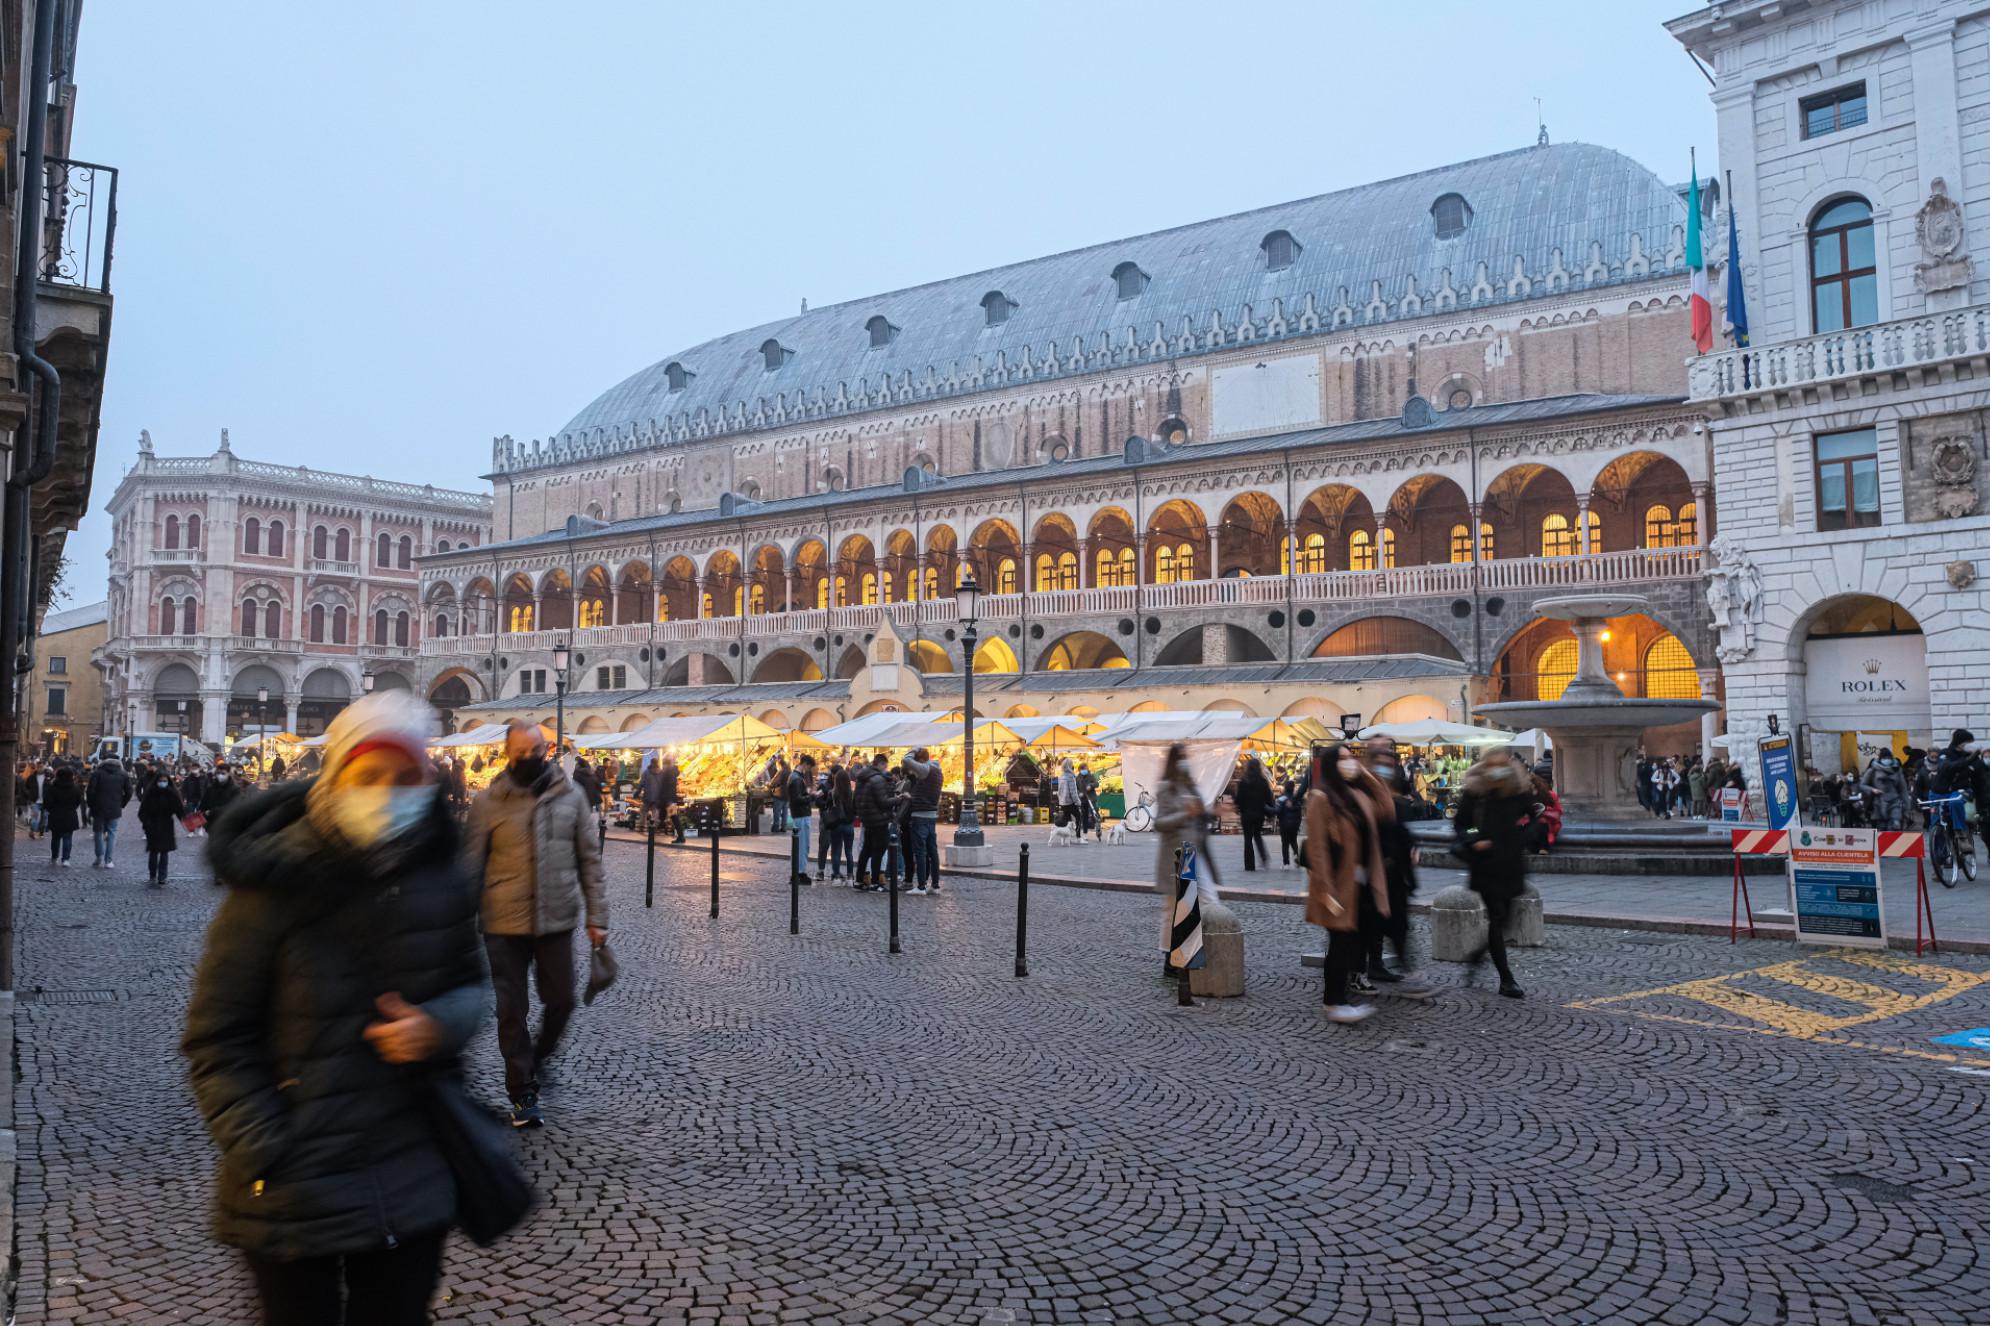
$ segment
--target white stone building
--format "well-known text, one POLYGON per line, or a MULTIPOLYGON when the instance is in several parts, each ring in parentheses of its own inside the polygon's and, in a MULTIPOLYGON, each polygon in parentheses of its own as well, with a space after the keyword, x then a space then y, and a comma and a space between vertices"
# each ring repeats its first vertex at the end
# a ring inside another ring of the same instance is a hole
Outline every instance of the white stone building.
POLYGON ((1804 732, 1808 758, 1828 772, 1866 746, 1941 743, 1957 725, 1990 737, 1990 596, 1977 578, 1990 560, 1990 485, 1983 474, 1990 389, 1990 6, 1958 0, 1903 0, 1891 4, 1745 0, 1705 8, 1667 26, 1715 74, 1721 165, 1731 173, 1751 344, 1710 354, 1690 366, 1690 400, 1710 417, 1722 524, 1711 554, 1709 601, 1727 685, 1729 731, 1746 743, 1773 715, 1804 732))
POLYGON ((485 495, 243 460, 231 453, 225 429, 218 450, 208 457, 161 457, 143 437, 139 457, 106 506, 115 523, 109 570, 109 636, 103 648, 111 732, 182 731, 214 746, 264 721, 307 736, 322 732, 332 716, 365 688, 368 672, 377 688, 412 688, 423 627, 419 610, 417 558, 489 542, 491 499, 485 495))

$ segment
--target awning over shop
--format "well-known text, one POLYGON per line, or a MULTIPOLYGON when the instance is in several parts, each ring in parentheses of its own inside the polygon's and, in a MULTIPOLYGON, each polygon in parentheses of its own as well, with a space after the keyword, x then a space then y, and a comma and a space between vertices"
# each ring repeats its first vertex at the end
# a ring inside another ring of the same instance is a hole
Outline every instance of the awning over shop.
POLYGON ((1401 745, 1483 747, 1506 745, 1513 741, 1515 734, 1484 727, 1433 720, 1424 720, 1415 722, 1373 725, 1360 731, 1359 736, 1364 739, 1374 736, 1384 737, 1401 745))

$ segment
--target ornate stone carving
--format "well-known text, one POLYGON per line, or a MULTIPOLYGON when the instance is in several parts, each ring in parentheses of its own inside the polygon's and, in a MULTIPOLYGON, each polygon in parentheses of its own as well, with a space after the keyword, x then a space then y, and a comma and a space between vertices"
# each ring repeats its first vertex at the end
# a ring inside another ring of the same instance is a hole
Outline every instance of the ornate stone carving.
POLYGON ((1945 568, 1945 578, 1952 588, 1959 590, 1966 589, 1976 580, 1976 572, 1973 562, 1964 559, 1948 562, 1945 568))
POLYGON ((1764 612, 1764 594, 1760 571, 1733 537, 1721 534, 1707 548, 1707 596, 1713 627, 1718 637, 1717 656, 1722 663, 1735 663, 1747 658, 1755 647, 1756 629, 1764 612))
POLYGON ((1929 197, 1916 215, 1916 234, 1924 259, 1916 268, 1916 286, 1923 294, 1965 287, 1971 278, 1971 261, 1961 250, 1964 234, 1960 206, 1948 195, 1944 179, 1938 177, 1932 181, 1929 197))
POLYGON ((1935 438, 1930 449, 1930 470, 1936 486, 1934 501, 1937 516, 1950 519, 1973 514, 1978 505, 1976 439, 1970 434, 1950 434, 1935 438))

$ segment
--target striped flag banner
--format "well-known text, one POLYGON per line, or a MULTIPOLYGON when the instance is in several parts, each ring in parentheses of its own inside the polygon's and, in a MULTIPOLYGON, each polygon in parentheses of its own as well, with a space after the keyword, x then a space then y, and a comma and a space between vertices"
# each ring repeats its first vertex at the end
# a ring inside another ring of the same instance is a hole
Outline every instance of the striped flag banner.
POLYGON ((1196 853, 1194 847, 1185 847, 1183 851, 1181 876, 1177 881, 1177 892, 1174 908, 1169 965, 1178 970, 1203 968, 1206 960, 1203 945, 1203 929, 1199 903, 1196 853))
POLYGON ((1788 855, 1789 830, 1753 830, 1731 829, 1733 854, 1788 855))
POLYGON ((1920 832, 1900 831, 1882 831, 1878 837, 1878 854, 1883 858, 1898 858, 1921 859, 1925 854, 1924 838, 1920 832))

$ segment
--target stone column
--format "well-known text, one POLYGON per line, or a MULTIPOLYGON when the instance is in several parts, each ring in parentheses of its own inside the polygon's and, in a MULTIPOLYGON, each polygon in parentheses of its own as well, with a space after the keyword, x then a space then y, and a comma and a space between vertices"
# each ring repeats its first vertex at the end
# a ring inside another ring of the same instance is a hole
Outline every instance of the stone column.
POLYGON ((1205 623, 1201 628, 1202 652, 1202 665, 1207 666, 1229 663, 1227 627, 1222 623, 1205 623))
POLYGON ((1375 540, 1375 566, 1378 570, 1387 568, 1390 560, 1386 557, 1388 522, 1388 514, 1386 510, 1376 513, 1375 520, 1376 527, 1375 540))
POLYGON ((1578 495, 1577 500, 1577 524, 1580 554, 1587 556, 1596 550, 1592 546, 1589 517, 1590 509, 1590 498, 1586 495, 1578 495))
POLYGON ((1076 538, 1074 545, 1078 563, 1077 588, 1083 588, 1090 584, 1095 585, 1094 574, 1089 564, 1088 540, 1081 535, 1076 538))
POLYGON ((1690 485, 1695 507, 1695 524, 1697 545, 1703 547, 1710 542, 1713 532, 1712 485, 1706 481, 1694 481, 1690 485))
POLYGON ((1476 563, 1482 560, 1481 534, 1482 516, 1482 505, 1476 501, 1468 504, 1469 561, 1476 563))
POLYGON ((1209 563, 1206 574, 1197 578, 1213 580, 1220 578, 1221 572, 1219 526, 1213 524, 1208 527, 1209 563))
POLYGON ((299 720, 298 712, 300 696, 295 694, 286 694, 283 698, 285 713, 285 732, 296 733, 299 720))
POLYGON ((783 587, 782 610, 792 610, 794 602, 795 582, 792 570, 784 570, 783 587))
POLYGON ((219 753, 225 749, 226 710, 230 692, 224 688, 203 688, 200 693, 202 707, 201 740, 219 753))
MULTIPOLYGON (((1719 710, 1709 710, 1702 714, 1700 726, 1700 752, 1703 763, 1712 760, 1714 752, 1713 740, 1718 734, 1719 710)), ((1712 700, 1717 695, 1720 676, 1719 670, 1714 668, 1700 668, 1697 673, 1702 696, 1712 700)), ((1798 752, 1798 764, 1799 770, 1808 758, 1807 753, 1798 752)))

